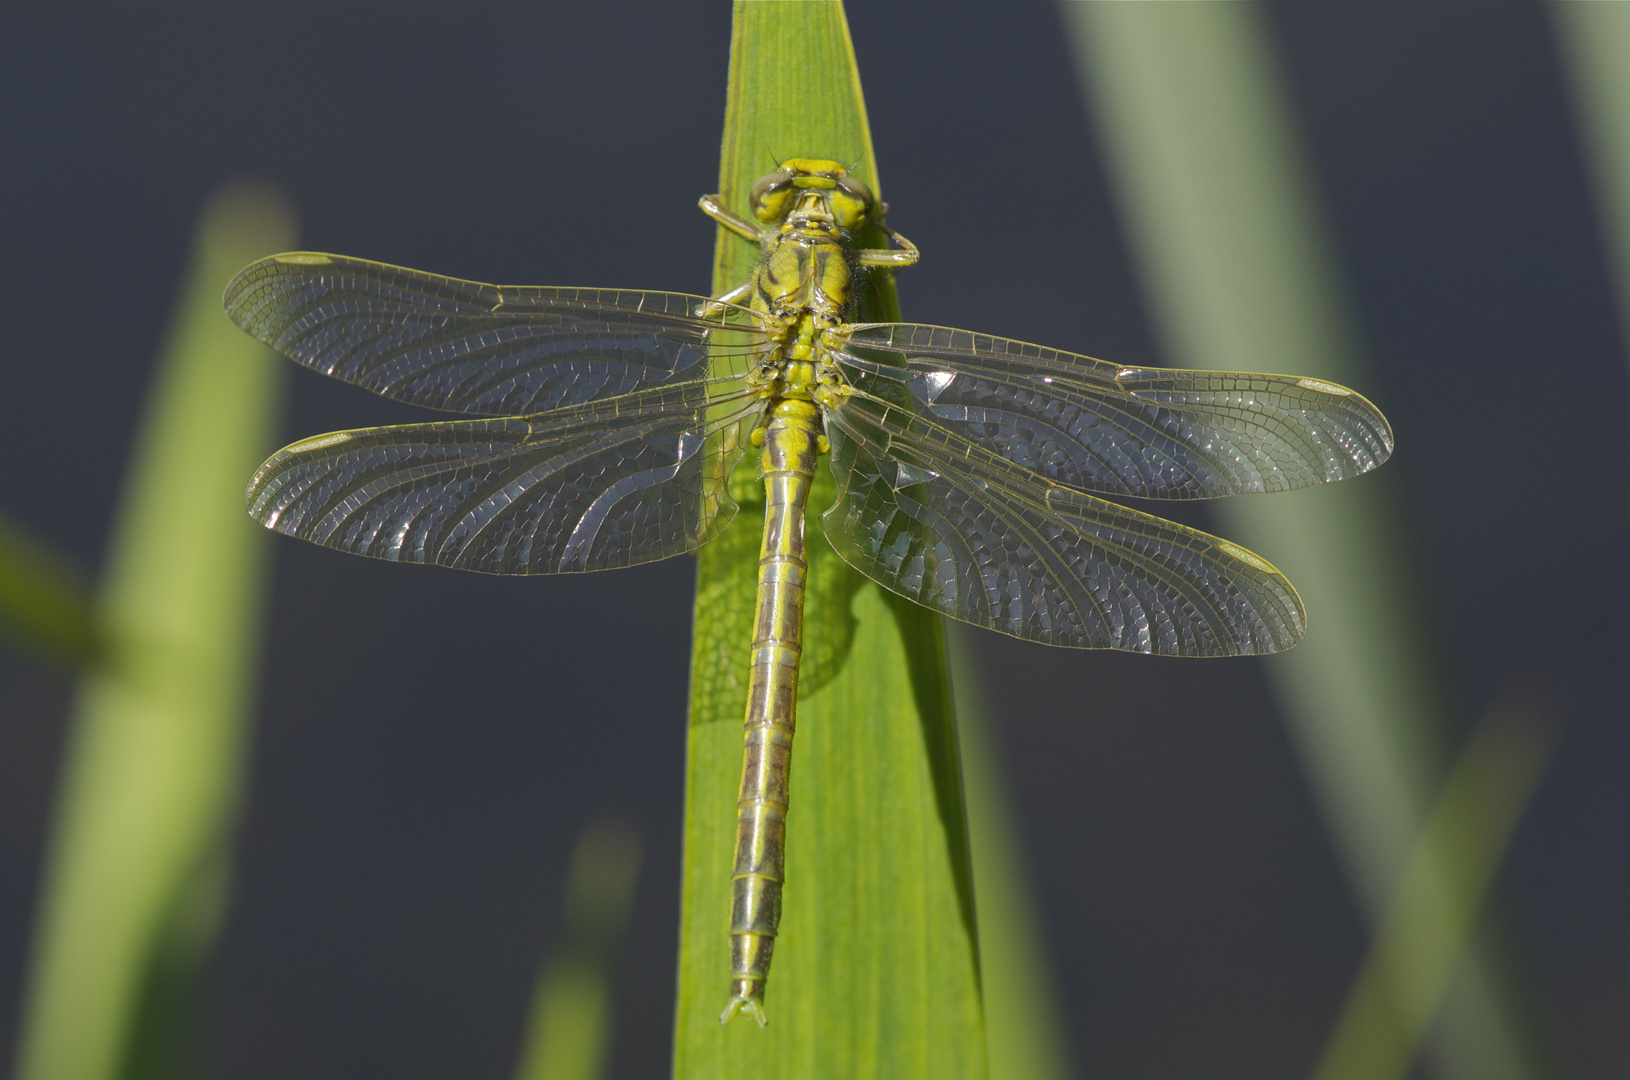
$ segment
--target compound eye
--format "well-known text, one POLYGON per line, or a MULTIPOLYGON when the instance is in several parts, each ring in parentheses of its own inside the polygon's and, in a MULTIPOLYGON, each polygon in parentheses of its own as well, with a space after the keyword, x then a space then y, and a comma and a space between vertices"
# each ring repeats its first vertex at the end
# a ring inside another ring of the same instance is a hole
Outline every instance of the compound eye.
POLYGON ((777 172, 762 177, 754 185, 750 194, 749 205, 756 218, 763 224, 772 224, 783 219, 789 211, 794 193, 793 177, 784 172, 777 172))
POLYGON ((868 188, 861 182, 844 176, 837 181, 837 186, 830 197, 830 205, 835 219, 842 228, 855 228, 866 223, 874 205, 873 198, 868 188))

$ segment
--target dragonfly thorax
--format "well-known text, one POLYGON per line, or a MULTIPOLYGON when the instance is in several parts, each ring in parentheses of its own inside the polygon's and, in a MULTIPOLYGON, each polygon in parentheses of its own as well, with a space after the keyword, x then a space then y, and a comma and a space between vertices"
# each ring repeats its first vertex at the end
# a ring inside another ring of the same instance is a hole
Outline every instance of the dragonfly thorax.
POLYGON ((788 229, 765 238, 763 254, 754 274, 752 304, 757 309, 789 320, 807 313, 825 317, 835 323, 851 305, 859 269, 843 229, 793 228, 789 221, 788 229))

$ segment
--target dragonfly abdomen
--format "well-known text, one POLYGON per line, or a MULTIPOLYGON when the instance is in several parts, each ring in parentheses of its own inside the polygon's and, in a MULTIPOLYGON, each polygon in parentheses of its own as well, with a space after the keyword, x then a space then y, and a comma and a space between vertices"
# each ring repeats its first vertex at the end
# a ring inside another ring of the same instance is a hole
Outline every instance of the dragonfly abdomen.
POLYGON ((764 1026, 763 996, 779 922, 784 871, 785 824, 796 700, 807 561, 804 538, 804 511, 819 454, 819 419, 817 407, 808 400, 784 399, 776 404, 764 435, 763 472, 767 503, 759 569, 757 603, 745 727, 743 775, 738 808, 738 830, 732 883, 731 952, 732 976, 731 999, 720 1019, 723 1023, 739 1010, 748 1013, 764 1026))

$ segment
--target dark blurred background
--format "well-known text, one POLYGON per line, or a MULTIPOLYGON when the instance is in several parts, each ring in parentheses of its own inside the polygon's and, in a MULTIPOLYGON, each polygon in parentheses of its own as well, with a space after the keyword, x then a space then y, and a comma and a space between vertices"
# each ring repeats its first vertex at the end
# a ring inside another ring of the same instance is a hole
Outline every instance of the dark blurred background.
MULTIPOLYGON (((730 16, 728 5, 96 6, 6 4, 0 20, 0 509, 85 566, 98 567, 133 430, 201 199, 225 179, 260 176, 285 188, 300 211, 304 246, 499 282, 707 290, 714 229, 694 201, 716 184, 730 16)), ((1546 10, 1538 5, 1307 5, 1269 9, 1375 375, 1368 394, 1396 425, 1396 472, 1462 730, 1514 672, 1543 678, 1572 704, 1561 746, 1508 858, 1501 901, 1557 1076, 1630 1076, 1630 810, 1625 545, 1630 376, 1546 10)), ((269 648, 232 912, 217 967, 206 1075, 213 1077, 508 1077, 537 967, 556 931, 570 845, 585 821, 612 809, 640 824, 648 853, 617 975, 616 1077, 664 1075, 671 1023, 692 564, 688 560, 576 579, 503 579, 371 562, 280 538, 269 648)), ((1078 1070, 1093 1077, 1301 1077, 1316 1061, 1367 940, 1258 667, 1053 651, 981 634, 979 654, 1032 863, 1078 1070)), ((1050 5, 855 5, 850 12, 891 219, 926 255, 899 283, 906 316, 1068 347, 1130 364, 1159 363, 1055 12, 1050 5)), ((0 651, 0 1061, 11 1061, 32 908, 71 683, 67 675, 0 651)), ((296 369, 286 437, 407 418, 410 410, 296 369)), ((764 160, 808 151, 764 146, 764 160)))

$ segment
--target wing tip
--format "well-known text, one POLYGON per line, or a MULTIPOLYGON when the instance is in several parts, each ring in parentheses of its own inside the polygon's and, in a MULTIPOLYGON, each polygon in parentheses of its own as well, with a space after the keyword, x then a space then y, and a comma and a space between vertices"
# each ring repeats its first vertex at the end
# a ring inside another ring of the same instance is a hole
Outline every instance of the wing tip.
POLYGON ((330 266, 346 260, 342 257, 318 252, 283 252, 256 260, 239 271, 227 284, 222 295, 222 306, 229 318, 241 329, 265 343, 271 343, 261 318, 265 305, 256 303, 256 299, 266 286, 270 272, 280 267, 330 266))
POLYGON ((1284 652, 1300 644, 1306 635, 1307 619, 1306 608, 1293 584, 1279 569, 1256 553, 1225 539, 1214 538, 1214 549, 1222 558, 1244 565, 1250 572, 1239 575, 1257 587, 1250 591, 1262 594, 1249 600, 1254 613, 1244 634, 1228 637, 1237 648, 1220 655, 1267 655, 1284 652))

